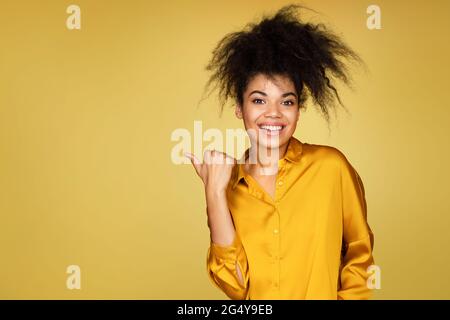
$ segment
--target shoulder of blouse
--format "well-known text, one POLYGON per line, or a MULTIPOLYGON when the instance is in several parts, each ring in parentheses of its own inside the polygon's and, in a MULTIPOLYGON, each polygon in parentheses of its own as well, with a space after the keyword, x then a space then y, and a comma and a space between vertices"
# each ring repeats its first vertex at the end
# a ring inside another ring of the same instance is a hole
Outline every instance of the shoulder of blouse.
POLYGON ((350 163, 348 159, 342 151, 336 147, 328 145, 317 144, 303 143, 303 149, 304 157, 310 162, 319 162, 323 164, 335 166, 337 168, 347 167, 351 167, 350 163))

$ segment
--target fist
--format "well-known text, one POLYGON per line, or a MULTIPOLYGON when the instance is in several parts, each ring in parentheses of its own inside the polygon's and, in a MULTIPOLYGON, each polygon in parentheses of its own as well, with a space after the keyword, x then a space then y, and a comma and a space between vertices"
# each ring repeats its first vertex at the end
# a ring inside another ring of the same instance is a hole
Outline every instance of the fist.
POLYGON ((212 191, 222 192, 226 190, 231 177, 232 170, 236 163, 236 159, 222 152, 214 150, 205 150, 203 157, 203 162, 200 162, 198 158, 194 155, 190 153, 185 153, 185 156, 189 158, 197 174, 202 180, 206 189, 212 191))

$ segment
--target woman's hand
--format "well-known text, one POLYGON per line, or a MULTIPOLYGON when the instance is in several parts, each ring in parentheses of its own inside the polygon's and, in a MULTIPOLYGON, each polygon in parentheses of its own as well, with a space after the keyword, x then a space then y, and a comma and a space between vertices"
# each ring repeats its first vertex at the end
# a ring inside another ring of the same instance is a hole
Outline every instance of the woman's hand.
POLYGON ((225 192, 231 177, 232 170, 237 160, 227 155, 226 153, 214 150, 205 150, 203 158, 203 163, 201 163, 197 157, 189 152, 184 155, 190 159, 198 175, 202 180, 207 191, 213 193, 220 193, 225 192))

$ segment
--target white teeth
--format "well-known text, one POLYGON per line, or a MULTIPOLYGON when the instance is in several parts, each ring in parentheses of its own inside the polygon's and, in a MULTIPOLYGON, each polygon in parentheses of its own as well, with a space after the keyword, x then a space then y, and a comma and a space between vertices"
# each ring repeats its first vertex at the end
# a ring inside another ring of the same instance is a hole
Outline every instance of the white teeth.
POLYGON ((282 129, 284 127, 280 126, 273 126, 267 125, 264 125, 260 126, 260 128, 272 131, 278 131, 282 129))

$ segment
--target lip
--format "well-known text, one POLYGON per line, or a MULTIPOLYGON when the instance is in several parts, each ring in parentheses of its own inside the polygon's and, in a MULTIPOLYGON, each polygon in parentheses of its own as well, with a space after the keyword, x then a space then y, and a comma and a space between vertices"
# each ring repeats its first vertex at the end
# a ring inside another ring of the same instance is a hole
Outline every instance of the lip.
POLYGON ((286 126, 286 124, 281 122, 274 122, 272 123, 268 122, 264 122, 257 125, 260 126, 266 125, 275 126, 286 126))
POLYGON ((281 134, 286 127, 286 124, 284 123, 279 122, 269 123, 265 122, 265 123, 258 124, 258 128, 268 136, 277 136, 281 134), (270 131, 272 130, 263 129, 262 126, 281 126, 281 128, 280 130, 276 130, 270 131))

